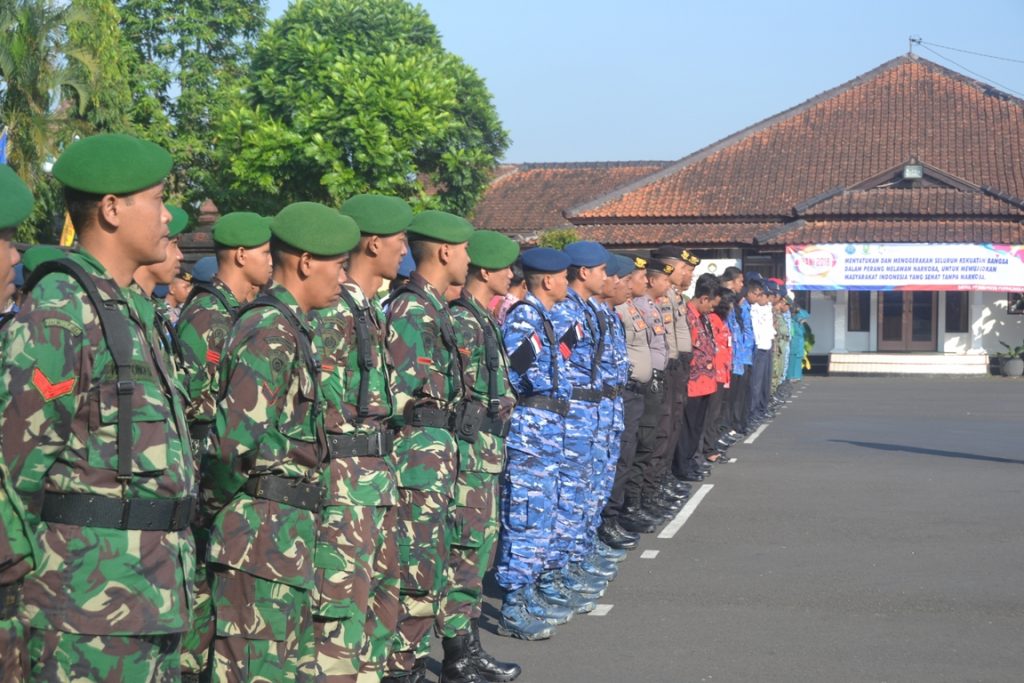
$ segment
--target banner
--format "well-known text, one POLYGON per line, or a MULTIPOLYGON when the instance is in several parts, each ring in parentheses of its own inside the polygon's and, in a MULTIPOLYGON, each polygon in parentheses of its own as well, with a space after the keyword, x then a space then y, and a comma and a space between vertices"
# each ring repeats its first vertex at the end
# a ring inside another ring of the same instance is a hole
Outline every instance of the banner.
POLYGON ((846 244, 792 245, 786 247, 787 287, 797 290, 943 290, 1014 292, 1024 292, 1024 245, 891 243, 887 244, 846 244))

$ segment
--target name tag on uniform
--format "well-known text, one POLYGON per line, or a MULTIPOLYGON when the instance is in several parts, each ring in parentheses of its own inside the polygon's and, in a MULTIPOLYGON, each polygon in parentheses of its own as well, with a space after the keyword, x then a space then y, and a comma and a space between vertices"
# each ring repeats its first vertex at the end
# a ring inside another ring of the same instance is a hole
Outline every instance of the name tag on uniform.
POLYGON ((635 331, 639 332, 647 329, 646 321, 644 320, 639 311, 632 302, 629 302, 627 306, 628 311, 633 322, 633 326, 635 331))
POLYGON ((663 324, 655 323, 653 326, 653 330, 656 335, 663 335, 666 333, 666 329, 663 324))

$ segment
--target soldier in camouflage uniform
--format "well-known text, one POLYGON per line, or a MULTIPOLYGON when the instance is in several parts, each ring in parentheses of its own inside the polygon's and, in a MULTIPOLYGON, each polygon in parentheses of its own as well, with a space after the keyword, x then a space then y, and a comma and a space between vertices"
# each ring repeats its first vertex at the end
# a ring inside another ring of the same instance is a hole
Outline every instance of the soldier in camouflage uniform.
MULTIPOLYGON (((35 567, 36 557, 32 530, 20 498, 14 489, 3 460, 0 458, 0 681, 20 682, 25 679, 28 664, 25 643, 26 624, 17 614, 20 603, 21 585, 25 575, 35 567)), ((34 201, 30 191, 9 166, 0 165, 0 309, 6 308, 14 291, 14 267, 20 260, 18 252, 13 246, 14 230, 31 212, 34 201)), ((6 315, 0 318, 0 325, 5 325, 10 317, 6 315)))
MULTIPOLYGON (((271 268, 269 218, 246 212, 234 212, 221 217, 213 226, 212 235, 219 263, 216 277, 209 283, 196 283, 181 312, 175 332, 181 356, 187 396, 186 416, 199 471, 203 459, 209 450, 209 436, 217 408, 220 362, 226 340, 241 305, 251 300, 257 290, 270 280, 271 268)), ((192 623, 182 642, 182 661, 183 681, 196 680, 207 669, 209 650, 213 638, 214 626, 206 562, 210 519, 199 517, 193 523, 197 552, 195 583, 195 600, 192 623)))
POLYGON ((439 211, 425 211, 417 215, 407 230, 416 267, 408 283, 393 294, 387 312, 387 344, 394 367, 394 416, 391 423, 397 431, 394 448, 396 478, 399 489, 398 538, 401 569, 401 598, 396 645, 386 664, 387 680, 414 683, 425 679, 430 629, 436 618, 446 583, 448 513, 453 497, 459 453, 455 436, 457 409, 464 395, 461 369, 463 362, 454 334, 453 322, 443 296, 448 286, 464 284, 469 264, 467 242, 474 228, 464 219, 439 211))
POLYGON ((568 272, 569 288, 566 298, 551 308, 551 316, 565 363, 565 379, 573 386, 565 430, 563 456, 558 475, 558 503, 553 550, 546 565, 549 569, 557 567, 565 572, 567 580, 578 582, 580 590, 600 595, 617 572, 613 564, 595 555, 589 520, 596 492, 597 472, 604 470, 608 455, 607 438, 612 426, 613 413, 601 410, 603 384, 601 364, 606 342, 597 308, 589 299, 601 292, 605 284, 608 252, 596 242, 582 241, 565 246, 564 252, 571 258, 568 272))
POLYGON ((447 683, 460 683, 473 680, 474 672, 487 681, 512 681, 522 672, 517 664, 498 662, 480 646, 478 624, 483 596, 483 577, 489 566, 499 528, 497 513, 500 476, 505 466, 505 440, 516 398, 508 379, 508 358, 503 345, 500 328, 486 308, 492 298, 507 295, 512 275, 511 265, 519 254, 519 246, 508 237, 492 231, 476 231, 469 240, 470 267, 468 279, 461 296, 451 306, 459 348, 470 351, 464 365, 464 382, 468 400, 478 404, 485 417, 476 438, 458 438, 459 464, 450 535, 450 554, 447 572, 448 590, 442 601, 438 624, 443 640, 444 656, 441 679, 447 683))
POLYGON ((555 526, 559 469, 562 459, 565 423, 572 387, 564 378, 564 359, 558 349, 558 343, 549 309, 567 296, 569 258, 562 252, 542 247, 524 251, 522 262, 529 290, 525 299, 509 308, 503 328, 504 344, 510 360, 509 380, 519 396, 506 443, 508 461, 501 498, 501 532, 495 565, 495 579, 506 592, 499 620, 498 633, 528 640, 546 639, 554 634, 553 624, 566 622, 572 613, 593 610, 596 604, 563 586, 561 571, 547 567, 555 526))
POLYGON ((179 386, 159 350, 152 305, 131 279, 137 267, 162 261, 166 257, 169 214, 163 205, 163 179, 171 168, 171 156, 159 146, 124 135, 98 135, 71 143, 54 166, 53 174, 65 187, 65 200, 82 246, 66 259, 36 267, 20 312, 3 334, 0 428, 5 458, 18 493, 27 500, 41 559, 24 584, 24 612, 30 624, 29 649, 34 680, 176 680, 179 674, 179 643, 189 619, 191 577, 194 551, 188 526, 194 481, 179 386))
MULTIPOLYGON (((133 277, 136 284, 151 301, 154 308, 157 328, 168 363, 176 373, 181 373, 181 355, 174 332, 174 325, 171 319, 171 312, 165 298, 153 295, 157 285, 167 285, 175 279, 180 271, 183 255, 178 245, 178 236, 188 228, 188 214, 178 207, 169 204, 165 207, 171 215, 171 220, 168 225, 168 244, 166 257, 160 263, 145 265, 137 269, 133 277)), ((179 376, 179 381, 184 382, 184 376, 179 376)))
POLYGON ((398 496, 392 462, 391 435, 386 423, 393 413, 384 332, 384 315, 377 294, 385 278, 394 278, 406 248, 405 229, 413 218, 410 206, 400 198, 357 194, 342 205, 341 212, 356 221, 362 236, 351 257, 338 306, 320 312, 319 325, 323 348, 323 386, 327 407, 325 422, 331 458, 314 562, 316 580, 313 595, 315 658, 310 673, 320 682, 380 681, 396 628, 399 599, 399 569, 396 533, 398 496))
POLYGON ((321 204, 301 202, 286 206, 271 222, 275 285, 240 313, 224 351, 221 378, 222 394, 212 434, 212 446, 203 475, 203 505, 215 515, 210 532, 208 564, 216 625, 211 666, 214 681, 304 681, 299 670, 312 655, 310 596, 314 582, 314 549, 328 456, 324 425, 324 403, 320 380, 319 342, 309 320, 312 311, 337 304, 346 255, 359 238, 354 221, 321 204))

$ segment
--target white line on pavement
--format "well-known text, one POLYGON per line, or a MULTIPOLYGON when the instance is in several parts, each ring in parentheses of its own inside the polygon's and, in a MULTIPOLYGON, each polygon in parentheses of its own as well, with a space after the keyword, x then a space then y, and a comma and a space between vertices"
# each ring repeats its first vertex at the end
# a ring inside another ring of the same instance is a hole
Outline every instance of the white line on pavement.
POLYGON ((611 604, 598 604, 595 609, 588 613, 590 617, 591 616, 604 616, 608 614, 614 606, 611 604))
POLYGON ((768 422, 758 427, 753 434, 744 441, 745 444, 751 444, 768 428, 768 422))
POLYGON ((731 463, 735 463, 737 462, 737 458, 733 457, 729 459, 728 460, 727 462, 731 464, 731 463))
POLYGON ((653 559, 657 557, 660 551, 656 550, 644 550, 641 554, 641 559, 653 559))
POLYGON ((714 486, 713 484, 703 484, 684 506, 675 517, 658 535, 658 539, 671 539, 688 520, 702 500, 714 486))

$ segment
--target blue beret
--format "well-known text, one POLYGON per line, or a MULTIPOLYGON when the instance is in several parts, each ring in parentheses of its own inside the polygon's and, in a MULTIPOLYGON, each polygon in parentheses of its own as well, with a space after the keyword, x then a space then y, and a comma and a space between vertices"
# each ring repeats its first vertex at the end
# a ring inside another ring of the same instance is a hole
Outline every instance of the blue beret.
POLYGON ((770 295, 779 295, 779 286, 774 282, 770 280, 765 280, 763 283, 765 291, 770 295))
POLYGON ((194 281, 206 283, 211 283, 218 270, 217 259, 213 256, 205 256, 198 260, 192 270, 192 276, 194 281))
POLYGON ((168 285, 162 284, 155 284, 152 295, 156 299, 162 299, 166 297, 169 291, 168 285))
POLYGON ((571 264, 570 258, 562 251, 544 247, 536 247, 523 252, 521 259, 524 272, 555 273, 566 270, 571 264))
POLYGON ((397 273, 399 277, 405 278, 409 278, 416 267, 416 264, 413 258, 411 251, 407 251, 401 262, 397 273))
POLYGON ((596 267, 608 263, 609 257, 609 253, 603 246, 596 242, 590 241, 579 241, 567 245, 563 250, 570 260, 570 265, 578 267, 596 267))
POLYGON ((24 284, 24 267, 22 263, 17 263, 14 268, 15 272, 14 283, 16 287, 21 288, 24 284))
POLYGON ((614 260, 617 265, 616 269, 616 273, 620 278, 625 277, 633 273, 636 269, 635 263, 631 258, 618 254, 613 254, 614 260))

